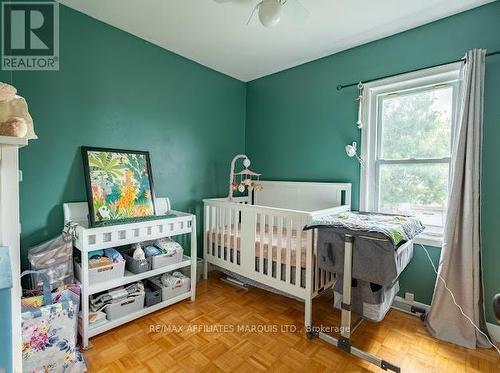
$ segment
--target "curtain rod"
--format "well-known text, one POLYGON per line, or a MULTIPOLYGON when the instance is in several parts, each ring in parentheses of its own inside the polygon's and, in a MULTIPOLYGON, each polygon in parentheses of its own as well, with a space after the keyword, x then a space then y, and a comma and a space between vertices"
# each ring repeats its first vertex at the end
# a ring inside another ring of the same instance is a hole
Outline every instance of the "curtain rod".
MULTIPOLYGON (((368 83, 379 80, 399 75, 407 73, 410 73, 419 71, 435 67, 443 66, 449 64, 458 62, 465 61, 464 58, 463 58, 455 60, 446 62, 425 67, 401 72, 394 74, 387 75, 380 77, 362 81, 362 83, 368 83)), ((337 85, 337 90, 339 91, 345 88, 356 86, 360 83, 358 82, 354 82, 356 83, 345 84, 341 84, 337 85)), ((486 56, 487 57, 500 54, 500 50, 489 53, 487 53, 486 56)))

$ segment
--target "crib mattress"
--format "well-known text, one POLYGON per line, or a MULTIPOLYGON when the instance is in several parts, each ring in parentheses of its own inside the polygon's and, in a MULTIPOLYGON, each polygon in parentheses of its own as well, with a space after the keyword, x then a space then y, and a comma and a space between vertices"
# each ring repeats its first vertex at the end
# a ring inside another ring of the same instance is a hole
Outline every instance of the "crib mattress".
MULTIPOLYGON (((295 264, 297 259, 297 230, 293 228, 291 237, 290 248, 288 248, 287 236, 287 232, 284 226, 281 232, 281 241, 278 233, 279 228, 273 225, 272 250, 271 256, 273 262, 277 262, 278 258, 278 246, 280 246, 281 259, 281 263, 286 263, 287 253, 289 252, 292 264, 295 264)), ((235 225, 229 225, 225 226, 224 232, 216 232, 215 228, 210 231, 213 243, 218 242, 220 246, 229 249, 236 249, 239 253, 241 242, 240 244, 241 224, 237 224, 237 228, 235 233, 235 225)), ((269 258, 269 225, 265 224, 263 235, 263 239, 262 255, 265 259, 269 258)), ((261 231, 260 223, 256 223, 255 257, 260 259, 261 253, 261 231)), ((306 268, 306 251, 301 249, 300 252, 300 264, 302 268, 306 268)), ((300 240, 302 248, 306 247, 307 239, 307 233, 302 230, 300 240)))

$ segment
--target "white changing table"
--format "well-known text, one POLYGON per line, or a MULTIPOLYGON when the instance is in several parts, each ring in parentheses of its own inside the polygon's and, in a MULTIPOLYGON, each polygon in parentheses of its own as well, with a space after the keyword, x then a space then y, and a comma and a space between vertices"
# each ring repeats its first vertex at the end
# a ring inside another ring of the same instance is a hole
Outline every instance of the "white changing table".
POLYGON ((192 214, 170 210, 164 219, 158 219, 117 225, 89 228, 87 220, 88 206, 86 202, 64 204, 64 210, 65 222, 70 221, 76 224, 74 236, 74 247, 81 252, 81 309, 82 315, 79 325, 79 332, 82 338, 82 345, 84 349, 88 348, 90 338, 138 318, 188 298, 195 301, 196 287, 197 251, 196 234, 196 216, 192 214), (89 284, 88 266, 88 255, 89 251, 128 245, 138 242, 153 240, 165 237, 170 237, 184 234, 191 234, 191 248, 190 257, 184 256, 181 262, 137 274, 126 271, 123 277, 93 284, 89 284), (112 321, 108 321, 93 327, 89 326, 89 296, 113 288, 190 266, 190 273, 191 289, 187 292, 149 307, 145 308, 112 321))

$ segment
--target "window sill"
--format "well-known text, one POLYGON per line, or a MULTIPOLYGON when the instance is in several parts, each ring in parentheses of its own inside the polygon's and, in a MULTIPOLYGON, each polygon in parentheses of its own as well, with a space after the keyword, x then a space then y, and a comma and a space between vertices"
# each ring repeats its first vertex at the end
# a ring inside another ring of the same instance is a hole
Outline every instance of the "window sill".
POLYGON ((415 244, 421 244, 425 246, 430 246, 442 248, 443 239, 442 235, 437 235, 421 234, 416 237, 413 240, 415 244))

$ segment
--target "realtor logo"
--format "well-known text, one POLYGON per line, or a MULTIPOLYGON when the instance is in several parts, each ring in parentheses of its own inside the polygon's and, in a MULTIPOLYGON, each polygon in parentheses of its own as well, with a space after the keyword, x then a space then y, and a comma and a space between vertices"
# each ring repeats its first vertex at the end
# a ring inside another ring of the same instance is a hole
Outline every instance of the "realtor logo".
POLYGON ((59 70, 59 10, 57 2, 14 2, 2 2, 2 70, 59 70))

